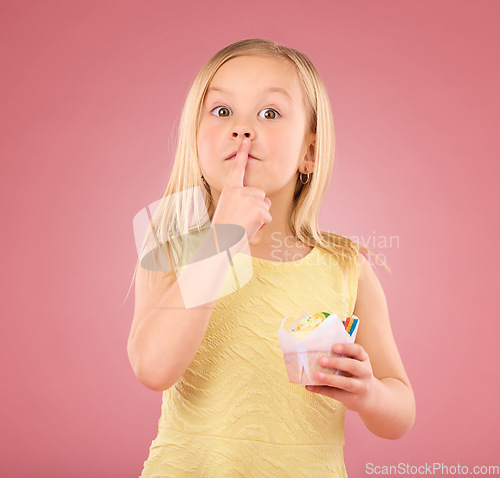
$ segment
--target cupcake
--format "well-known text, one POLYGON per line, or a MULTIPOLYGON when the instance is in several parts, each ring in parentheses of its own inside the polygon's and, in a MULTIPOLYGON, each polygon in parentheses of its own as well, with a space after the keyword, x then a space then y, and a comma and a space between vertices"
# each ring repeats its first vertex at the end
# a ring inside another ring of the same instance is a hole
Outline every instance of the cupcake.
MULTIPOLYGON (((318 370, 326 371, 332 373, 332 370, 319 366, 318 361, 321 356, 340 356, 332 351, 334 343, 354 343, 359 321, 354 315, 343 320, 336 315, 325 312, 320 312, 310 315, 305 311, 292 325, 285 330, 285 322, 290 319, 285 316, 278 332, 278 336, 290 382, 305 385, 319 385, 320 383, 315 379, 315 375, 318 370)), ((337 375, 342 373, 336 370, 337 375)))

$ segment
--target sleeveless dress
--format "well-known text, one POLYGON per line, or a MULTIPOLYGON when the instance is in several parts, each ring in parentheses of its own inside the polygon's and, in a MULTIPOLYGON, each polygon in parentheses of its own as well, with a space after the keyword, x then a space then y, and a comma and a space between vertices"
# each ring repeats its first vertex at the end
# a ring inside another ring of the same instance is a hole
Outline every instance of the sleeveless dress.
POLYGON ((347 477, 343 456, 345 407, 341 402, 306 390, 304 385, 289 383, 277 332, 284 317, 297 317, 304 312, 311 314, 324 311, 336 314, 342 319, 353 314, 357 294, 358 264, 353 274, 344 276, 334 256, 316 245, 306 256, 292 262, 278 262, 251 257, 252 275, 250 281, 238 290, 217 300, 204 338, 190 366, 175 384, 163 393, 157 437, 153 440, 140 478, 181 477, 347 477))

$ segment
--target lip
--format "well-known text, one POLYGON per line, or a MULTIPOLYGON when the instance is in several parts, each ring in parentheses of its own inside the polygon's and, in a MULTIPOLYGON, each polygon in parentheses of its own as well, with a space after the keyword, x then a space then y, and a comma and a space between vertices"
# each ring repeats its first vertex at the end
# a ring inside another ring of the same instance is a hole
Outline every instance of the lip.
MULTIPOLYGON (((235 159, 236 155, 236 153, 233 153, 232 155, 226 158, 226 160, 231 160, 235 159)), ((248 156, 248 160, 249 159, 259 160, 260 159, 256 158, 249 154, 248 156)))

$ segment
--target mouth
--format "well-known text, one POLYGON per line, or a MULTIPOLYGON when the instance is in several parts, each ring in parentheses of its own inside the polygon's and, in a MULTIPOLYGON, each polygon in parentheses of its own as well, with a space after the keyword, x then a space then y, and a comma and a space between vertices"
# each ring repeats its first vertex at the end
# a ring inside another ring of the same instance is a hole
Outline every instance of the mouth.
MULTIPOLYGON (((227 158, 226 157, 226 161, 227 161, 235 159, 236 155, 237 154, 235 154, 231 156, 227 158)), ((252 156, 253 155, 248 155, 248 159, 251 160, 256 160, 258 161, 259 159, 252 156)))

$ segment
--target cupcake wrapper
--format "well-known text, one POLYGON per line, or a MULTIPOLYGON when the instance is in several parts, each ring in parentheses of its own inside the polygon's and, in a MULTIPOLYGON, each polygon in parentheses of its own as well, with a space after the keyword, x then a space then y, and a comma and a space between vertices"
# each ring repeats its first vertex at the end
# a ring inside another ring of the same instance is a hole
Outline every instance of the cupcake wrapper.
POLYGON ((310 378, 309 364, 307 352, 307 345, 301 342, 297 342, 296 345, 298 368, 299 372, 305 371, 305 375, 310 378))
MULTIPOLYGON (((335 343, 354 343, 357 330, 357 327, 351 335, 346 331, 341 319, 335 314, 331 314, 315 329, 310 332, 304 339, 297 339, 284 328, 284 323, 288 320, 288 316, 283 319, 278 333, 279 342, 285 359, 289 379, 292 383, 307 384, 319 384, 314 378, 315 371, 323 368, 317 364, 318 357, 327 355, 329 356, 338 355, 333 353, 332 348, 335 343)), ((309 313, 305 312, 287 329, 292 330, 301 319, 308 317, 309 313)), ((326 369, 331 373, 332 369, 326 369)), ((338 374, 343 372, 335 371, 338 374)))

